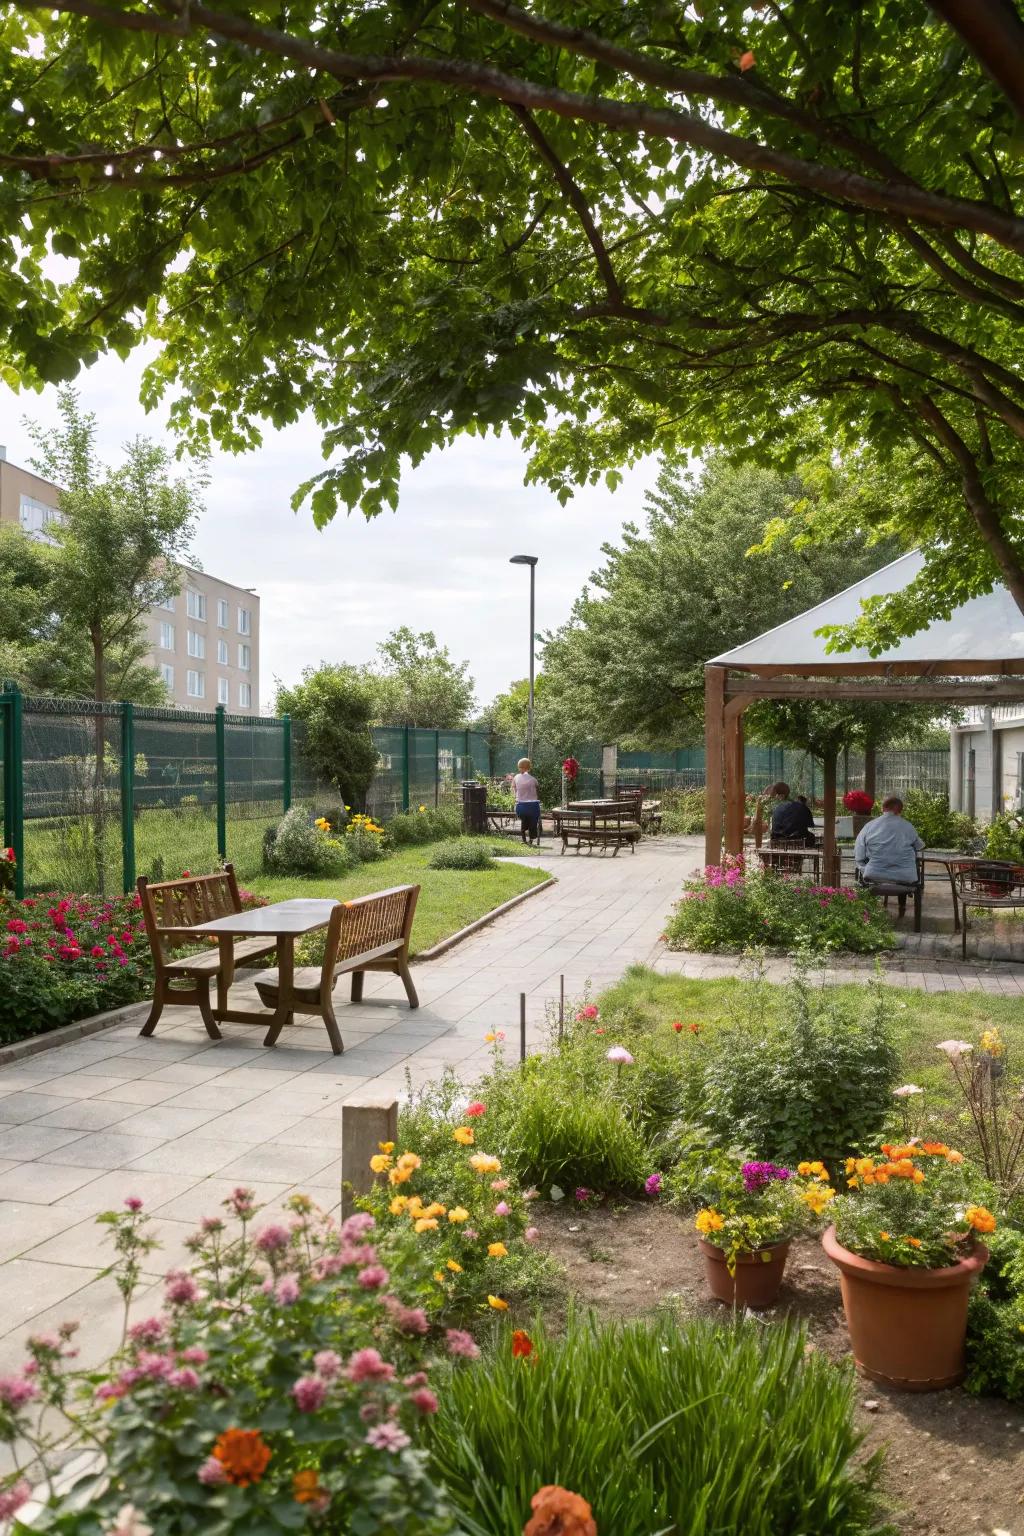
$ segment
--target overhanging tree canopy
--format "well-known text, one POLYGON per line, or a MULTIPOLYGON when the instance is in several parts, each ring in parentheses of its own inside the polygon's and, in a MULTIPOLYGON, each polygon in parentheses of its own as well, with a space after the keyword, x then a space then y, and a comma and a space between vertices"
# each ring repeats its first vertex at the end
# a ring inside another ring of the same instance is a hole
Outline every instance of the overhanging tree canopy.
POLYGON ((183 0, 124 5, 93 0, 20 1, 3 20, 6 121, 0 161, 0 300, 12 320, 0 348, 8 382, 65 378, 104 347, 125 352, 148 334, 162 345, 144 388, 147 404, 169 395, 172 420, 193 443, 256 444, 262 419, 281 426, 312 406, 334 462, 305 488, 322 523, 342 504, 373 514, 397 501, 399 468, 461 432, 508 426, 530 451, 530 473, 561 495, 650 451, 729 445, 789 467, 833 444, 913 449, 898 530, 931 551, 913 589, 877 622, 906 631, 1001 579, 1024 611, 1024 545, 1016 489, 1024 463, 1024 390, 1017 360, 1024 303, 1024 227, 1017 115, 1024 104, 1024 25, 1012 0, 885 0, 673 5, 640 0, 548 0, 526 8, 501 0, 264 3, 242 8, 183 0), (80 263, 66 286, 47 280, 40 264, 49 248, 80 263))

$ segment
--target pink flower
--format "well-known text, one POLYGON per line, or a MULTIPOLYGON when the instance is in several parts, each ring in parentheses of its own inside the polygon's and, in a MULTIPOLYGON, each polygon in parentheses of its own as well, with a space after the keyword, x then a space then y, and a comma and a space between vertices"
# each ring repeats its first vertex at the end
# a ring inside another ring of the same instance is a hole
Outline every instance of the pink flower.
POLYGON ((357 1276, 357 1283, 361 1288, 371 1290, 381 1289, 386 1286, 390 1277, 387 1269, 380 1265, 373 1265, 362 1269, 357 1276))
POLYGON ((424 1385, 410 1393, 409 1401, 419 1412, 425 1415, 436 1413, 439 1405, 437 1395, 424 1385))
POLYGON ((503 1192, 509 1188, 510 1184, 510 1180, 506 1178, 502 1178, 491 1181, 490 1188, 496 1192, 503 1192))
POLYGON ((452 1328, 446 1331, 446 1339, 449 1354, 454 1357, 459 1357, 467 1359, 475 1359, 479 1357, 480 1351, 472 1335, 463 1330, 452 1328))
POLYGON ((403 1385, 409 1388, 414 1388, 427 1385, 429 1377, 425 1371, 420 1371, 403 1378, 403 1385))
POLYGON ((28 924, 24 920, 16 918, 11 918, 6 925, 7 931, 13 934, 22 934, 28 931, 28 924))
POLYGON ((227 1482, 227 1471, 223 1464, 214 1456, 210 1456, 198 1469, 197 1477, 201 1484, 212 1486, 223 1484, 227 1482))
POLYGON ((467 1117, 474 1118, 483 1115, 486 1111, 487 1106, 480 1101, 472 1101, 466 1108, 464 1112, 467 1117))
POLYGON ((204 1348, 197 1346, 191 1346, 181 1351, 178 1358, 183 1362, 191 1364, 205 1364, 209 1358, 208 1352, 204 1348))
POLYGON ((23 1375, 0 1377, 0 1404, 11 1409, 16 1409, 33 1400, 40 1394, 35 1384, 23 1375))
POLYGON ((510 1206, 503 1200, 497 1203, 495 1207, 495 1214, 502 1217, 507 1216, 510 1212, 510 1206))
POLYGON ((287 1247, 289 1242, 289 1233, 284 1227, 276 1224, 271 1224, 259 1232, 254 1239, 254 1245, 260 1252, 267 1253, 277 1252, 287 1247))
POLYGON ((109 1382, 101 1385, 94 1391, 94 1399, 99 1402, 116 1400, 122 1398, 127 1390, 127 1386, 121 1382, 109 1382))
POLYGON ((136 1213, 143 1209, 143 1201, 140 1197, 134 1196, 125 1197, 124 1205, 129 1212, 136 1213))
POLYGON ((199 1387, 200 1379, 195 1370, 190 1367, 183 1367, 168 1374, 167 1379, 169 1386, 185 1390, 193 1390, 199 1387))
POLYGON ((168 1303, 175 1305, 181 1305, 191 1303, 198 1299, 200 1293, 199 1288, 192 1276, 181 1270, 169 1272, 165 1279, 165 1297, 168 1303))
POLYGON ((375 1219, 367 1212, 356 1212, 345 1220, 340 1229, 340 1236, 343 1243, 356 1243, 375 1227, 375 1219))
POLYGON ((599 1008, 595 1005, 587 1005, 579 1010, 576 1018, 580 1021, 591 1021, 596 1020, 599 1016, 599 1008))
POLYGON ((645 1190, 648 1195, 655 1195, 661 1192, 662 1186, 662 1176, 656 1172, 649 1176, 645 1182, 645 1190))
POLYGON ((13 1517, 28 1501, 31 1495, 31 1487, 25 1479, 20 1479, 17 1483, 5 1490, 0 1490, 0 1520, 7 1520, 13 1517))
POLYGON ((623 1065, 634 1064, 634 1058, 626 1048, 621 1046, 613 1046, 606 1053, 606 1059, 611 1062, 623 1065))
POLYGON ((394 1297, 383 1298, 395 1327, 401 1331, 413 1335, 426 1335, 429 1331, 429 1322, 423 1308, 409 1308, 394 1297))
POLYGON ((310 1375, 298 1379, 290 1390, 300 1412, 315 1412, 321 1408, 327 1396, 327 1385, 320 1375, 310 1375))
POLYGON ((162 1341, 166 1331, 166 1324, 164 1319, 160 1317, 152 1317, 135 1323, 129 1330, 129 1339, 136 1343, 152 1344, 162 1341))
POLYGON ((539 1191, 536 1187, 532 1187, 523 1192, 522 1199, 527 1203, 535 1201, 539 1198, 539 1191))
POLYGON ((384 1450, 395 1454, 409 1446, 411 1442, 410 1436, 397 1425, 389 1423, 374 1426, 369 1430, 365 1438, 367 1444, 376 1449, 384 1450))
POLYGON ((395 1367, 384 1360, 375 1348, 367 1347, 356 1351, 350 1356, 345 1374, 351 1381, 356 1382, 393 1379, 395 1375, 395 1367))
POLYGON ((62 1345, 58 1334, 48 1332, 31 1335, 28 1340, 29 1349, 50 1352, 58 1351, 62 1345))
POLYGON ((299 1298, 300 1292, 299 1277, 295 1274, 288 1274, 281 1277, 277 1283, 275 1297, 278 1303, 283 1306, 293 1305, 299 1298))
POLYGON ((253 1190, 239 1185, 232 1192, 226 1204, 230 1204, 238 1217, 247 1217, 253 1214, 255 1207, 255 1195, 253 1190))
POLYGON ((313 1363, 317 1374, 326 1380, 332 1380, 338 1375, 342 1367, 341 1357, 335 1352, 331 1350, 326 1350, 316 1353, 313 1363))
POLYGON ((532 1243, 537 1241, 540 1235, 539 1229, 533 1226, 526 1228, 523 1234, 525 1241, 532 1243))

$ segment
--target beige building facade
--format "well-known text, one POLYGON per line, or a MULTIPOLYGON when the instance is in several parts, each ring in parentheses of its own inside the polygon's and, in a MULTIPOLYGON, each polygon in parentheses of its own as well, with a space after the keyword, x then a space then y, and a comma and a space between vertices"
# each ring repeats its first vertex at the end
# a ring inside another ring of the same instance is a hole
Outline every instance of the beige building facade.
MULTIPOLYGON (((148 614, 143 622, 150 641, 152 662, 161 675, 174 706, 195 710, 211 710, 222 703, 230 714, 259 714, 259 669, 260 599, 255 592, 186 566, 181 591, 148 614)), ((59 518, 59 489, 46 480, 7 461, 0 448, 0 521, 18 524, 32 537, 47 538, 50 523, 59 518)))

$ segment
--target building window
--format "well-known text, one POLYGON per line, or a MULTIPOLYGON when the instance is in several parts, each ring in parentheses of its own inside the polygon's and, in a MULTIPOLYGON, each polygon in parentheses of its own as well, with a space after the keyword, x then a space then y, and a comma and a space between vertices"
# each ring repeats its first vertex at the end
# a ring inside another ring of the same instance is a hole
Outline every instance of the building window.
POLYGON ((175 626, 169 622, 161 621, 159 627, 159 648, 172 651, 175 649, 175 626))
POLYGON ((239 684, 239 695, 238 699, 239 707, 243 709, 247 709, 251 708, 251 684, 243 682, 239 684))
POLYGON ((21 493, 19 504, 21 528, 28 534, 48 537, 49 524, 61 521, 61 515, 57 509, 29 495, 21 493))
POLYGON ((205 674, 199 671, 189 670, 187 674, 187 693, 190 698, 205 699, 205 674))
POLYGON ((229 604, 227 600, 221 599, 217 599, 217 622, 219 627, 226 628, 229 626, 229 604))
POLYGON ((251 655, 250 646, 246 644, 239 644, 238 649, 238 665, 241 670, 246 671, 251 670, 251 655))
POLYGON ((207 611, 207 600, 204 594, 189 586, 186 590, 186 604, 188 617, 202 621, 206 621, 207 611))
POLYGON ((174 668, 171 664, 161 663, 159 669, 161 677, 163 681, 169 690, 173 691, 174 685, 174 668))
POLYGON ((229 651, 228 642, 223 639, 219 639, 217 645, 217 660, 219 664, 226 665, 229 663, 229 651))
POLYGON ((230 703, 230 688, 229 679, 222 677, 218 677, 217 682, 217 686, 218 704, 227 705, 230 703))
POLYGON ((240 607, 238 611, 238 630, 239 634, 248 635, 251 633, 251 617, 249 609, 240 607))
POLYGON ((171 612, 175 612, 175 597, 172 593, 156 605, 161 609, 171 612))
POLYGON ((187 633, 187 647, 188 655, 200 659, 205 659, 206 654, 205 645, 205 636, 190 629, 187 633))

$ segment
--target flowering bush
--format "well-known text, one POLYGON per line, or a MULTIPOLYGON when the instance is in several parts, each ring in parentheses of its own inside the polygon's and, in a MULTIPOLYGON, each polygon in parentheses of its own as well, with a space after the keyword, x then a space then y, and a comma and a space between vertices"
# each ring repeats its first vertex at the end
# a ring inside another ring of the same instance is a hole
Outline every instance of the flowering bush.
POLYGON ((0 894, 0 1044, 24 1038, 144 997, 151 986, 150 956, 138 896, 108 897, 48 894, 14 901, 0 894))
POLYGON ((524 1190, 492 1150, 488 1108, 484 1101, 458 1102, 453 1078, 446 1082, 424 1092, 400 1121, 401 1151, 385 1143, 370 1163, 379 1180, 365 1204, 377 1223, 379 1250, 391 1268, 402 1270, 407 1294, 415 1294, 430 1316, 465 1314, 473 1310, 502 1311, 509 1297, 534 1289, 547 1264, 532 1246, 537 1235, 530 1222, 529 1207, 537 1192, 524 1190))
POLYGON ((844 794, 842 802, 845 809, 854 815, 870 815, 873 809, 874 803, 873 797, 865 791, 854 789, 848 791, 844 794))
POLYGON ((904 1145, 882 1144, 880 1157, 849 1157, 845 1163, 845 1190, 836 1202, 834 1212, 836 1236, 842 1245, 866 1258, 902 1267, 940 1268, 954 1264, 973 1250, 978 1236, 996 1231, 996 1218, 981 1200, 987 1193, 966 1166, 962 1154, 940 1142, 923 1141, 904 1145))
POLYGON ((14 888, 17 864, 14 849, 10 847, 6 848, 0 847, 0 895, 14 888))
POLYGON ((721 866, 707 866, 702 875, 686 882, 683 895, 665 929, 670 948, 702 950, 741 949, 753 944, 792 948, 800 945, 817 951, 848 950, 869 953, 893 946, 892 928, 878 898, 864 889, 822 886, 803 876, 791 877, 767 869, 747 867, 741 858, 729 858, 721 866))
POLYGON ((345 841, 333 835, 331 825, 323 816, 313 823, 305 807, 295 806, 286 813, 275 829, 268 833, 265 843, 265 859, 268 869, 276 873, 294 875, 340 875, 355 862, 345 841))
POLYGON ((385 828, 379 824, 369 815, 358 813, 350 816, 345 829, 345 844, 351 856, 358 862, 371 862, 381 858, 385 851, 387 839, 385 828))
MULTIPOLYGON (((19 1373, 0 1379, 0 1442, 21 1438, 44 1463, 67 1428, 102 1449, 104 1464, 85 1510, 57 1500, 47 1523, 72 1536, 179 1536, 202 1529, 221 1533, 315 1529, 327 1533, 385 1532, 403 1536, 443 1536, 452 1526, 418 1440, 439 1399, 430 1385, 426 1317, 401 1299, 373 1244, 373 1217, 360 1212, 338 1227, 303 1196, 291 1197, 289 1218, 257 1227, 252 1192, 239 1187, 224 1204, 226 1217, 208 1217, 191 1241, 193 1268, 167 1274, 161 1311, 127 1328, 121 1351, 102 1373, 84 1374, 73 1369, 75 1323, 28 1340, 29 1359, 19 1373)), ((127 1309, 138 1273, 139 1246, 149 1247, 138 1200, 128 1200, 124 1212, 107 1215, 118 1239, 118 1270, 127 1309)), ((12 1514, 27 1499, 28 1485, 15 1475, 0 1494, 0 1509, 12 1514)), ((468 1336, 455 1331, 447 1340, 447 1353, 471 1357, 477 1351, 468 1336)))
POLYGON ((702 1191, 705 1203, 696 1215, 695 1226, 705 1241, 723 1250, 732 1273, 740 1255, 752 1253, 791 1238, 821 1215, 836 1197, 823 1162, 801 1162, 796 1170, 764 1160, 743 1160, 718 1157, 709 1168, 702 1191))

